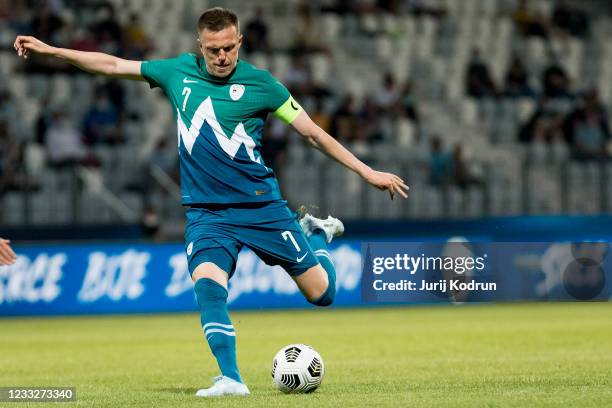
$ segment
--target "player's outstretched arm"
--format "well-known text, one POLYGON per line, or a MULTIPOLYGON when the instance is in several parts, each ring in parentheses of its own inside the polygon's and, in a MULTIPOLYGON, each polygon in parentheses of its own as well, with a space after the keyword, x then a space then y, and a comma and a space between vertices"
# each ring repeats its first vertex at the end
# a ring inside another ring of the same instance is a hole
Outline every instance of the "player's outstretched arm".
POLYGON ((140 71, 141 61, 135 61, 127 60, 103 53, 79 51, 70 49, 53 47, 31 36, 17 36, 14 46, 18 56, 26 58, 32 53, 51 56, 65 60, 69 63, 85 71, 95 74, 110 76, 120 78, 139 80, 144 80, 140 71))
POLYGON ((392 200, 396 193, 407 199, 407 192, 409 188, 399 176, 391 173, 381 172, 374 170, 361 161, 337 141, 315 123, 311 119, 305 111, 301 111, 291 124, 311 145, 358 174, 369 183, 379 189, 388 191, 392 200))
POLYGON ((9 265, 14 263, 16 259, 16 255, 10 246, 10 241, 5 239, 0 238, 0 265, 9 265))

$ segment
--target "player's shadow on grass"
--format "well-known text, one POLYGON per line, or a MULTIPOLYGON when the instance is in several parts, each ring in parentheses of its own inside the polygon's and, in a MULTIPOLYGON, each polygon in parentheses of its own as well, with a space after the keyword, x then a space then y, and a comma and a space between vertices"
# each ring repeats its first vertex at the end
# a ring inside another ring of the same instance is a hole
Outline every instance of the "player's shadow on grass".
POLYGON ((151 390, 159 392, 188 395, 195 395, 195 393, 199 390, 196 388, 152 388, 151 390))

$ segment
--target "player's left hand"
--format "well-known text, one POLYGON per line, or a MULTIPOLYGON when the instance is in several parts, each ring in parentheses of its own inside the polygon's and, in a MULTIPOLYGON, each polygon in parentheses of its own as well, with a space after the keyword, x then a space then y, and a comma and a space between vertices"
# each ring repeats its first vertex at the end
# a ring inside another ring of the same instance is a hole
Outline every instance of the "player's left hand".
POLYGON ((0 265, 9 265, 14 263, 16 259, 16 255, 10 246, 10 241, 5 239, 0 238, 0 265))
POLYGON ((367 182, 379 189, 388 191, 392 200, 396 193, 400 195, 404 198, 408 197, 409 186, 397 175, 390 173, 372 170, 365 178, 367 182))

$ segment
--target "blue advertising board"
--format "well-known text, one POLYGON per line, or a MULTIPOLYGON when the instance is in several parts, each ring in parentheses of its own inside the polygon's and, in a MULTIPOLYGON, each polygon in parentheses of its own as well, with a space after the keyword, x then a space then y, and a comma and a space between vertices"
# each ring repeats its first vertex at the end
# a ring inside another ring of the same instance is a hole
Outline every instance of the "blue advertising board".
MULTIPOLYGON (((111 313, 135 313, 189 311, 197 310, 192 283, 188 271, 184 246, 179 244, 89 244, 85 245, 49 245, 19 246, 15 248, 18 258, 15 265, 0 267, 0 316, 111 313)), ((268 266, 251 251, 245 249, 240 253, 236 271, 229 285, 228 301, 232 309, 286 308, 311 306, 304 299, 295 284, 282 268, 268 266)), ((359 282, 361 271, 360 248, 358 242, 342 242, 330 248, 330 254, 336 262, 338 292, 336 299, 336 305, 354 305, 359 303, 359 282)))
MULTIPOLYGON (((535 300, 609 300, 612 292, 612 257, 608 257, 608 243, 603 252, 597 249, 596 254, 604 254, 594 264, 591 258, 585 263, 577 252, 575 244, 569 242, 509 243, 465 242, 455 243, 454 270, 424 270, 409 272, 390 262, 384 273, 378 270, 382 264, 378 259, 392 259, 400 256, 425 259, 429 252, 436 251, 447 257, 450 243, 370 242, 343 239, 335 241, 329 249, 337 271, 337 295, 334 306, 356 306, 377 303, 428 303, 478 301, 535 300), (488 257, 483 271, 473 266, 460 277, 480 282, 496 282, 494 291, 473 290, 448 292, 438 289, 419 291, 402 290, 399 295, 394 282, 415 280, 415 285, 431 284, 448 278, 456 272, 457 258, 469 256, 475 258, 488 257), (378 290, 384 282, 394 284, 382 291, 378 290)), ((179 244, 122 244, 36 245, 15 247, 18 257, 15 265, 0 267, 0 316, 196 311, 197 307, 188 271, 184 246, 179 244)), ((231 310, 310 307, 294 283, 281 267, 269 267, 252 252, 245 249, 240 253, 235 274, 230 282, 228 300, 231 310)))

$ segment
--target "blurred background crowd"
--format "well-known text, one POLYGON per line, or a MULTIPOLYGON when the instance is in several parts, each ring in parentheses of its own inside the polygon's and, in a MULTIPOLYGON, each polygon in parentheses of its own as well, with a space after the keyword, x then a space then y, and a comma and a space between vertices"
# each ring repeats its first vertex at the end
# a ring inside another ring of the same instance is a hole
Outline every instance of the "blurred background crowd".
POLYGON ((609 104, 612 100, 612 3, 602 0, 273 0, 269 1, 135 0, 91 1, 83 0, 0 0, 0 221, 5 225, 141 222, 160 237, 177 235, 183 214, 179 202, 175 123, 162 93, 142 83, 91 77, 60 61, 33 56, 26 61, 16 58, 12 46, 16 34, 31 34, 52 45, 88 51, 100 51, 130 59, 166 58, 196 50, 196 19, 208 6, 221 5, 238 11, 244 37, 241 58, 270 71, 285 84, 318 124, 371 165, 401 174, 411 186, 411 196, 406 202, 393 202, 339 166, 306 147, 300 138, 277 119, 268 120, 263 145, 264 158, 276 171, 289 204, 315 204, 337 216, 356 219, 489 216, 499 215, 609 212, 612 208, 612 191, 607 180, 612 175, 609 104))

